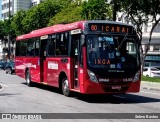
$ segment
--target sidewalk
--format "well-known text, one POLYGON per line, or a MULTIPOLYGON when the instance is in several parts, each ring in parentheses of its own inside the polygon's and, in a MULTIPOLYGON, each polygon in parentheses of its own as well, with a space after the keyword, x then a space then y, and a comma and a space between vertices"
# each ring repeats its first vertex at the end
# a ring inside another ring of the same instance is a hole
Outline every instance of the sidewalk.
POLYGON ((160 83, 153 82, 141 81, 141 86, 143 89, 147 89, 160 91, 160 83))

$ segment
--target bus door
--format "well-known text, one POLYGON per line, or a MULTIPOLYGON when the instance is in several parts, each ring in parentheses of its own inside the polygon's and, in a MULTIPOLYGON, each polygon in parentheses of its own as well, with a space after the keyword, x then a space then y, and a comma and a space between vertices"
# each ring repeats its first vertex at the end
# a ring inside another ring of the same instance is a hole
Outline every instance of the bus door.
POLYGON ((44 36, 41 36, 40 45, 40 82, 42 82, 46 83, 46 67, 47 69, 46 63, 46 59, 47 49, 48 35, 44 36))
POLYGON ((71 47, 73 54, 72 52, 73 58, 73 71, 70 72, 74 74, 71 75, 74 76, 73 82, 73 86, 71 86, 75 89, 79 89, 79 80, 78 82, 79 78, 78 80, 79 74, 79 53, 80 55, 79 50, 79 46, 81 34, 74 34, 76 35, 72 35, 72 49, 71 47))

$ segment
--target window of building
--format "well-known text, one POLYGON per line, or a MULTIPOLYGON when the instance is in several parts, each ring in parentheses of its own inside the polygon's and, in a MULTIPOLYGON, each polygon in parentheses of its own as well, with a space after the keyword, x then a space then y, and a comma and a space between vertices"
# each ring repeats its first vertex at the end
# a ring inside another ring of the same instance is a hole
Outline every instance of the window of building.
MULTIPOLYGON (((12 7, 12 1, 10 1, 10 7, 12 7)), ((9 8, 9 7, 8 6, 8 8, 9 8)))
POLYGON ((37 1, 33 2, 32 1, 32 6, 33 6, 37 5, 37 1))
POLYGON ((7 8, 9 8, 9 3, 7 3, 7 8))

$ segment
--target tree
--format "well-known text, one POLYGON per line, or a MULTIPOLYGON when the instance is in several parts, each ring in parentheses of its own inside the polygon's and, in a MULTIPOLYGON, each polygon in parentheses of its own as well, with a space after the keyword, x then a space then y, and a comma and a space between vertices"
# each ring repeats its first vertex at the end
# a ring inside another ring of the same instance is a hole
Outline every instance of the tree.
POLYGON ((4 21, 0 20, 0 39, 3 40, 4 38, 4 34, 5 36, 4 31, 4 21))
POLYGON ((97 19, 106 20, 104 19, 109 18, 110 20, 111 16, 111 8, 107 2, 104 1, 106 0, 87 0, 89 1, 84 1, 82 5, 82 10, 83 8, 82 12, 85 19, 89 20, 93 20, 97 19))
POLYGON ((71 3, 73 4, 70 4, 67 8, 62 10, 62 11, 58 13, 51 19, 50 18, 49 26, 56 24, 63 23, 69 23, 82 20, 84 19, 82 16, 82 9, 81 5, 76 3, 71 3))
POLYGON ((13 20, 12 22, 11 20, 11 26, 14 30, 17 36, 20 35, 24 34, 26 32, 24 27, 23 23, 22 23, 24 19, 26 16, 26 11, 22 10, 20 11, 19 11, 14 15, 13 20))
POLYGON ((49 0, 45 1, 37 6, 34 6, 26 12, 26 16, 23 20, 22 22, 25 29, 26 33, 31 32, 33 30, 34 30, 45 27, 48 25, 50 18, 51 18, 58 13, 61 9, 61 5, 60 5, 58 0, 54 1, 52 0, 49 0))
MULTIPOLYGON (((147 46, 148 47, 149 46, 152 39, 152 33, 154 29, 160 21, 160 6, 160 1, 158 0, 133 0, 135 1, 129 0, 123 0, 122 2, 121 0, 121 5, 122 9, 127 15, 128 19, 134 24, 136 28, 140 39, 140 44, 142 40, 142 26, 145 25, 150 22, 154 24, 153 25, 150 32, 149 37, 148 43, 147 46)), ((148 51, 148 48, 146 48, 144 51, 141 46, 141 52, 142 54, 141 59, 143 65, 143 63, 145 58, 148 51)))

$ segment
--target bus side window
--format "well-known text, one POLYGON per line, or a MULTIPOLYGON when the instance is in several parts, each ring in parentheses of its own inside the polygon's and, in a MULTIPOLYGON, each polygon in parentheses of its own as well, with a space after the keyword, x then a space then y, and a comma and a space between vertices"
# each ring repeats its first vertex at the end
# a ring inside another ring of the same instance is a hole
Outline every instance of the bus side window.
POLYGON ((49 40, 48 41, 48 56, 54 56, 54 50, 56 53, 55 48, 55 39, 54 35, 51 35, 49 40))
POLYGON ((39 47, 40 43, 38 38, 36 41, 35 39, 35 56, 39 56, 39 47))
POLYGON ((34 56, 35 43, 34 39, 29 39, 27 45, 27 56, 34 56))
POLYGON ((56 48, 55 53, 56 55, 60 55, 67 56, 68 54, 68 43, 69 37, 68 39, 68 34, 64 33, 62 34, 57 34, 56 37, 56 48))
POLYGON ((20 56, 20 50, 19 52, 20 46, 20 41, 17 41, 16 44, 16 56, 20 56))
POLYGON ((24 40, 22 41, 20 41, 19 46, 19 56, 26 56, 27 43, 26 42, 28 41, 24 40))

